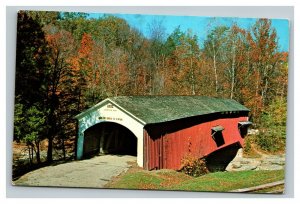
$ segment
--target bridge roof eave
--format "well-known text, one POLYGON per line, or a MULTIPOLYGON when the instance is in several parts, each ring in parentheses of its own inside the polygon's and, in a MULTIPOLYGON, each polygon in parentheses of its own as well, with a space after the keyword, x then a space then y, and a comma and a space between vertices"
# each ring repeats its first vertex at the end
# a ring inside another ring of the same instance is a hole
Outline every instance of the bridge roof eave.
POLYGON ((143 125, 146 125, 147 123, 134 115, 115 102, 109 98, 106 99, 98 103, 92 107, 77 115, 74 118, 78 120, 79 121, 87 115, 95 111, 100 107, 109 102, 116 106, 119 109, 125 113, 138 122, 143 125))

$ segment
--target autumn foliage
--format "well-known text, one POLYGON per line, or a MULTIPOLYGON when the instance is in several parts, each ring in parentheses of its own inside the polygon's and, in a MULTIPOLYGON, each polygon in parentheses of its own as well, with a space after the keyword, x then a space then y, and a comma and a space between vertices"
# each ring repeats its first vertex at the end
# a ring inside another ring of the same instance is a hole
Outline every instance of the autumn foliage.
POLYGON ((181 169, 180 171, 184 172, 186 174, 194 177, 198 177, 206 174, 210 172, 209 171, 206 165, 206 163, 205 159, 200 159, 192 155, 187 155, 182 159, 181 164, 181 169))
POLYGON ((30 104, 36 103, 48 112, 45 123, 50 127, 45 133, 49 141, 48 158, 51 162, 52 141, 56 139, 60 141, 62 147, 66 139, 76 137, 76 128, 75 115, 108 97, 123 95, 202 95, 235 99, 250 109, 250 119, 255 122, 254 127, 260 127, 264 113, 273 110, 268 107, 275 103, 279 106, 286 106, 288 70, 288 53, 279 51, 277 34, 269 19, 259 19, 248 29, 243 29, 233 22, 232 27, 216 26, 208 28, 206 39, 200 42, 198 36, 194 35, 192 30, 182 31, 179 26, 169 36, 164 32, 163 25, 157 22, 150 29, 150 39, 144 36, 123 19, 108 15, 98 19, 90 19, 80 13, 59 13, 19 12, 18 31, 16 95, 19 103, 24 104, 29 108, 30 104), (36 31, 36 38, 29 34, 29 30, 36 31))

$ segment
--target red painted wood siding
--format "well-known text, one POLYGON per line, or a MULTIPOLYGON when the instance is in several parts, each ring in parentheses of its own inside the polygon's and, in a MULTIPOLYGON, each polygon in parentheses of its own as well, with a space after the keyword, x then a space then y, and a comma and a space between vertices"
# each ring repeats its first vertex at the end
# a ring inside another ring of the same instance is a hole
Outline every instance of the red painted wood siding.
POLYGON ((215 118, 205 122, 198 119, 187 119, 154 125, 144 129, 144 168, 149 170, 154 169, 161 169, 165 168, 170 169, 180 169, 181 165, 181 161, 185 156, 190 155, 200 158, 205 156, 217 150, 238 142, 243 146, 244 140, 241 136, 238 127, 238 122, 248 120, 248 116, 237 116, 235 117, 231 117, 219 119, 215 118), (219 125, 223 126, 224 130, 222 132, 225 143, 218 147, 212 136, 212 127, 219 125), (196 121, 199 120, 199 123, 196 121))

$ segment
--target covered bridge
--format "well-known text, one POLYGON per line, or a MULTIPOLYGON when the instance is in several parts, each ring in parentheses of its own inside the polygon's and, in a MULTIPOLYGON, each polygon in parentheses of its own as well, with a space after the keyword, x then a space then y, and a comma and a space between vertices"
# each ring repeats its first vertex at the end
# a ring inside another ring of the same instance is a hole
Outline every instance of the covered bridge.
POLYGON ((208 163, 218 166, 218 168, 225 168, 228 163, 232 160, 239 148, 243 146, 244 138, 247 133, 247 127, 249 126, 248 117, 249 110, 245 107, 234 100, 199 96, 120 96, 106 99, 87 110, 76 116, 78 123, 78 131, 76 155, 76 159, 81 159, 89 155, 97 153, 130 154, 137 156, 137 164, 147 170, 167 168, 170 169, 180 169, 182 159, 189 155, 199 158, 205 157, 208 163))

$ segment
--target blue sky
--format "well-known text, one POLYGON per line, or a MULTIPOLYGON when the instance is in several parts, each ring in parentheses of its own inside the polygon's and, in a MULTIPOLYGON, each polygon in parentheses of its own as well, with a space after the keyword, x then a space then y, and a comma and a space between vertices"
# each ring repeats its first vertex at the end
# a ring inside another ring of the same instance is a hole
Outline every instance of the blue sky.
MULTIPOLYGON (((141 32, 144 36, 149 37, 149 25, 155 21, 159 22, 161 21, 165 29, 166 34, 168 35, 172 33, 176 27, 180 26, 182 31, 186 31, 190 28, 196 36, 197 34, 199 41, 201 47, 209 30, 215 26, 222 25, 230 26, 234 21, 242 28, 246 29, 251 27, 255 23, 256 19, 254 18, 238 18, 218 17, 214 18, 212 17, 190 16, 183 16, 161 15, 152 15, 130 14, 110 14, 124 19, 129 23, 130 26, 134 27, 141 32)), ((272 26, 276 29, 278 38, 279 46, 280 51, 288 51, 289 47, 289 24, 288 20, 284 19, 272 19, 272 26)), ((96 18, 103 17, 104 13, 90 13, 88 18, 96 18)))

